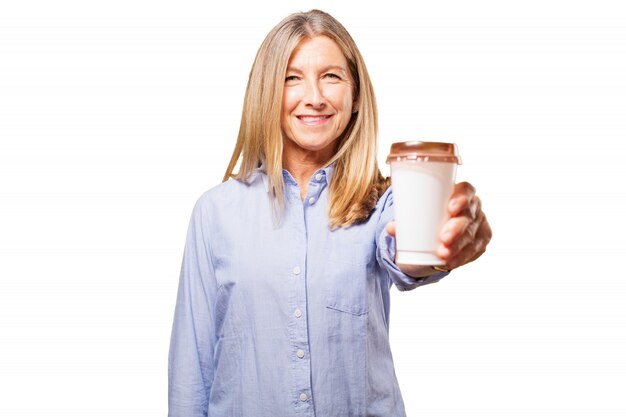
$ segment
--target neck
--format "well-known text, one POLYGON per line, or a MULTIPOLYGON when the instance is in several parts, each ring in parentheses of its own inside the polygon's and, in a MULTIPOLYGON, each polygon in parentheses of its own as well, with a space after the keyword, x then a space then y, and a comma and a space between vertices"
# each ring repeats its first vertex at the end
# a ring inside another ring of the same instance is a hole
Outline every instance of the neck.
POLYGON ((285 143, 283 154, 283 167, 290 172, 298 184, 301 192, 301 198, 304 199, 307 194, 308 182, 310 178, 316 171, 324 166, 331 158, 333 154, 326 149, 319 151, 309 151, 299 152, 285 143))

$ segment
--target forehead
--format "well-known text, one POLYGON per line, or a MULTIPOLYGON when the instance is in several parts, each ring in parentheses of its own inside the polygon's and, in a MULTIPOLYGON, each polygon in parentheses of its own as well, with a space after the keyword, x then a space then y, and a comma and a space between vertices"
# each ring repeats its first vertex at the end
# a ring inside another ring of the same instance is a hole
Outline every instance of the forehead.
POLYGON ((326 36, 322 35, 303 39, 293 51, 289 61, 289 66, 309 65, 313 64, 326 65, 334 65, 341 66, 347 69, 347 61, 340 48, 335 41, 326 36))

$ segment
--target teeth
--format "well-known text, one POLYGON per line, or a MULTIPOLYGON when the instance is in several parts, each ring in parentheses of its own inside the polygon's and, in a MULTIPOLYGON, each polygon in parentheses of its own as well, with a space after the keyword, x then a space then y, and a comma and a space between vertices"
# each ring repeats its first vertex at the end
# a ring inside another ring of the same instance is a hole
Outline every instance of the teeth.
POLYGON ((307 122, 312 122, 322 120, 327 118, 329 116, 300 116, 299 118, 304 121, 307 122))

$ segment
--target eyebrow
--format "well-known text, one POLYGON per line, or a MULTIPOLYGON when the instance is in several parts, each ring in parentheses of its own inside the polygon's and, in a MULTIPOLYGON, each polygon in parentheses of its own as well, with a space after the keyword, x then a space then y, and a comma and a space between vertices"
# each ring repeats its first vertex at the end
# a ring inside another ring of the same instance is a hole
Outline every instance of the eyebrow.
MULTIPOLYGON (((330 66, 323 67, 321 72, 325 72, 331 70, 338 70, 342 71, 347 74, 347 70, 343 67, 338 65, 328 65, 330 66)), ((288 67, 286 72, 301 72, 301 70, 295 67, 288 67)))

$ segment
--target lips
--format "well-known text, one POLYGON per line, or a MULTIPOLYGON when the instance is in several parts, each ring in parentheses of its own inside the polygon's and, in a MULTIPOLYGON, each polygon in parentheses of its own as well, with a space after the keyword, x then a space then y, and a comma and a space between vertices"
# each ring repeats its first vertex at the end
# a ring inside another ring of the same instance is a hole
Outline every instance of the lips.
POLYGON ((297 116, 296 116, 299 120, 306 124, 317 124, 324 123, 324 122, 332 117, 332 115, 299 115, 297 116))

